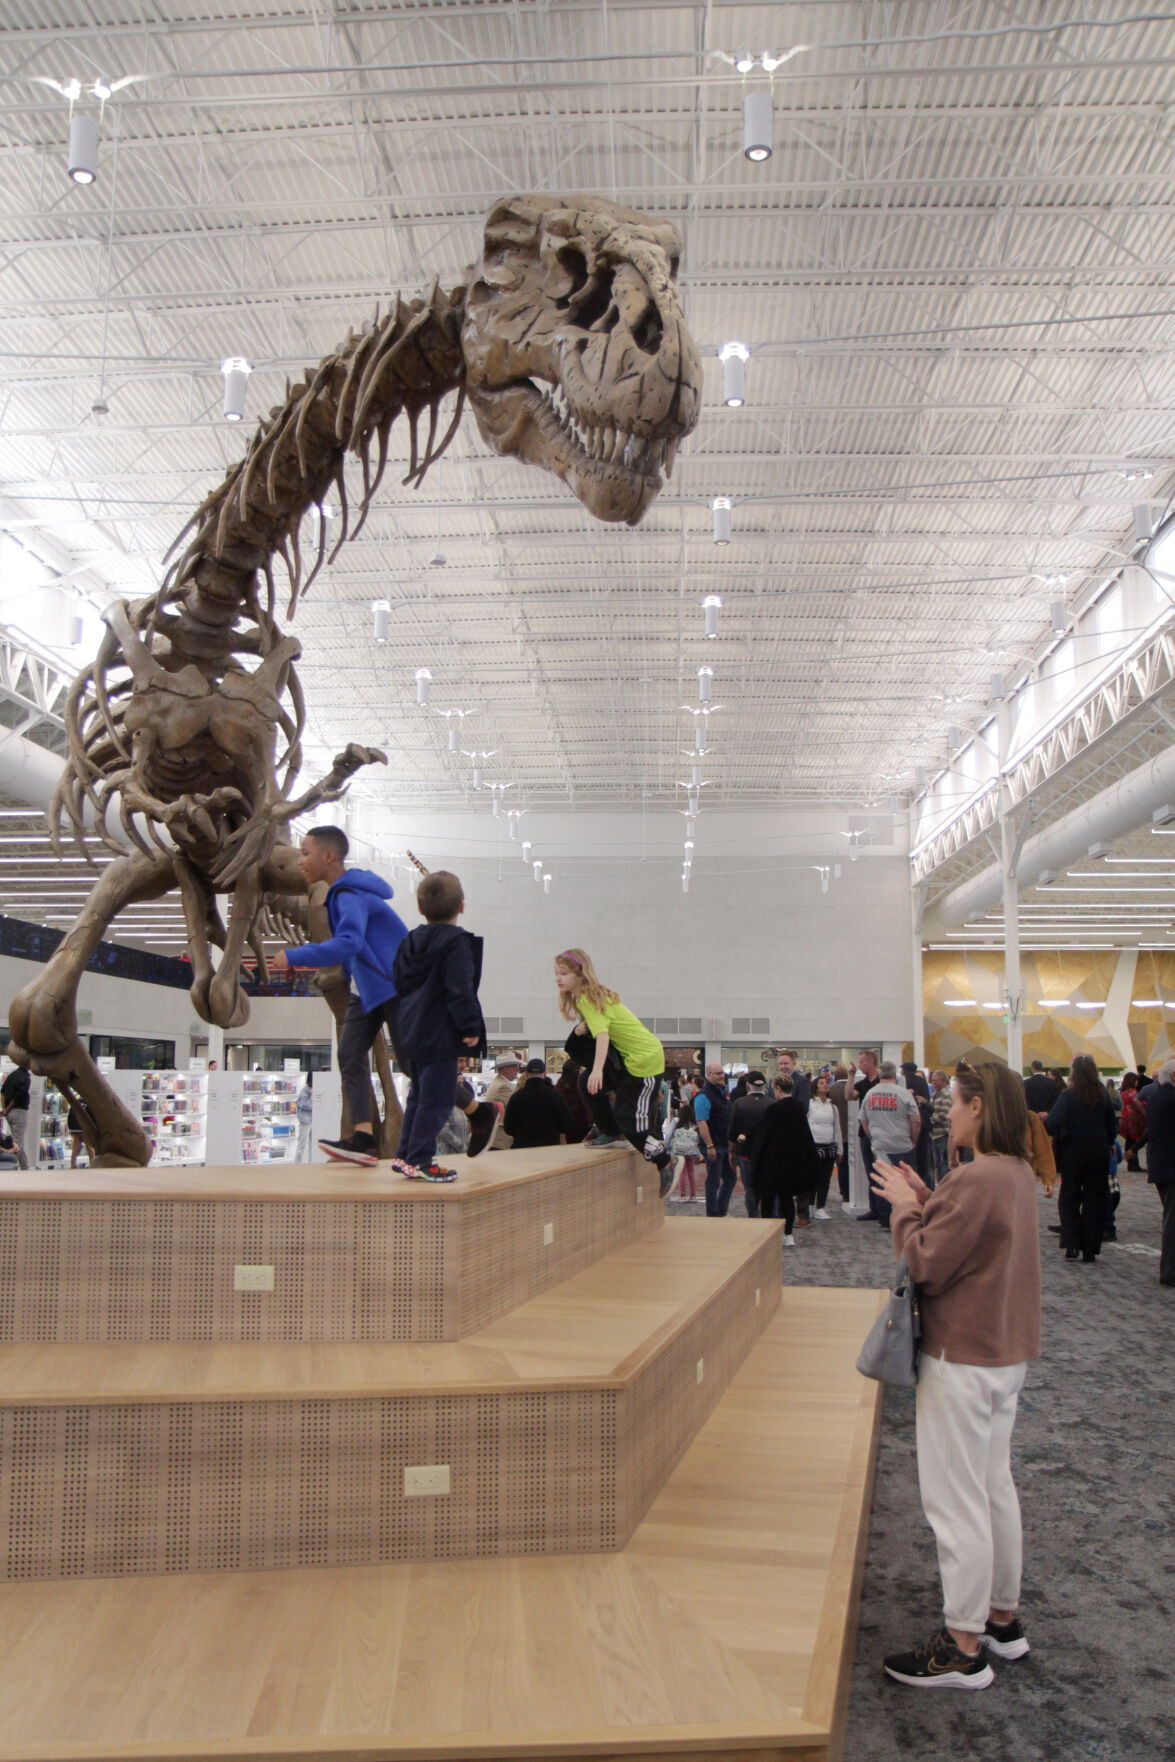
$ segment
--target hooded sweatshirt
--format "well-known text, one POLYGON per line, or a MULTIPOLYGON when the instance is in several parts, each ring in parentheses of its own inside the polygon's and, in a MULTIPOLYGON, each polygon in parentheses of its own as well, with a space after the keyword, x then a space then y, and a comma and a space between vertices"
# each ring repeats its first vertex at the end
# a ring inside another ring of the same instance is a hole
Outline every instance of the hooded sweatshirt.
POLYGON ((405 1061, 417 1065, 445 1062, 467 1054, 486 1053, 486 1027, 477 995, 482 969, 483 941, 454 923, 423 924, 407 934, 395 958, 395 982, 398 1001, 397 1047, 405 1061), (465 1043, 476 1038, 475 1046, 465 1043))
POLYGON ((357 989, 362 1009, 368 1013, 396 995, 393 967, 398 948, 408 934, 406 925, 386 902, 392 895, 392 887, 377 874, 358 868, 347 868, 327 892, 326 905, 332 935, 328 940, 286 950, 290 968, 318 968, 341 965, 357 989))

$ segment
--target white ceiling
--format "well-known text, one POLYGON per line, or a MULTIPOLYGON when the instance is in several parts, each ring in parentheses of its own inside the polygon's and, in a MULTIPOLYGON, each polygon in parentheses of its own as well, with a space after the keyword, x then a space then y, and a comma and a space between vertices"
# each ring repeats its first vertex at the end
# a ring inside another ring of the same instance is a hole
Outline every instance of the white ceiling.
POLYGON ((946 760, 947 728, 979 718, 993 672, 1031 663, 1048 636, 1048 572, 1064 571, 1075 608, 1133 548, 1132 503, 1143 492, 1165 507, 1175 476, 1170 410, 1175 401, 1175 159, 1170 128, 1175 9, 1038 1, 1021 16, 999 3, 740 5, 624 2, 270 5, 234 0, 213 17, 178 0, 7 0, 0 22, 3 112, 0 152, 0 492, 6 514, 48 535, 97 582, 134 597, 155 591, 164 551, 249 436, 221 419, 221 357, 248 356, 253 415, 392 294, 459 280, 494 199, 515 189, 593 190, 674 221, 684 234, 683 301, 705 359, 706 404, 669 484, 637 531, 597 526, 553 478, 489 456, 470 419, 418 492, 387 476, 376 513, 298 610, 313 769, 348 738, 386 745, 389 769, 361 777, 356 793, 387 805, 469 801, 469 761, 446 752, 446 722, 414 705, 413 670, 432 670, 434 707, 477 709, 462 745, 496 749, 491 773, 514 784, 513 805, 672 799, 702 660, 716 667, 710 802, 862 801, 946 760), (106 104, 98 183, 82 189, 66 181, 67 102, 33 76, 89 81, 143 74, 106 104), (720 52, 795 48, 774 76, 774 158, 756 167, 741 153, 743 81, 720 52), (751 346, 745 409, 723 407, 717 347, 734 336, 751 346), (709 502, 732 496, 734 543, 713 545, 709 502), (391 642, 373 647, 371 600, 393 601, 391 642), (722 594, 721 637, 705 643, 699 601, 722 594), (1106 23, 1062 28, 1079 9, 1106 23), (1152 469, 1145 493, 1125 472, 1152 469))

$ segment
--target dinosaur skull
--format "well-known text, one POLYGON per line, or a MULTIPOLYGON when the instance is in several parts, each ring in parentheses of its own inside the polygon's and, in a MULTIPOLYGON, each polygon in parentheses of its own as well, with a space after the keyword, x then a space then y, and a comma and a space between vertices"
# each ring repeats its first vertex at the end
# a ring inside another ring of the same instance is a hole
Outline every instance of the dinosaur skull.
POLYGON ((502 201, 488 217, 482 259, 469 274, 462 341, 467 370, 466 389, 484 439, 498 454, 515 456, 556 473, 596 518, 637 524, 663 484, 681 438, 695 427, 701 395, 701 361, 683 318, 675 280, 682 244, 675 229, 599 198, 528 196, 502 201))

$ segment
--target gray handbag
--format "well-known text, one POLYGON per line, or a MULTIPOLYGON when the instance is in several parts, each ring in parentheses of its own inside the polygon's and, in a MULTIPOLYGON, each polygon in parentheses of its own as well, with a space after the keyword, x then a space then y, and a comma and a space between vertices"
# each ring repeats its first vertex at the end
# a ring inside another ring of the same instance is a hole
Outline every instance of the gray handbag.
POLYGON ((856 1367, 862 1375, 890 1386, 908 1388, 916 1386, 921 1332, 917 1285, 911 1280, 904 1255, 899 1259, 894 1284, 886 1305, 869 1331, 856 1362, 856 1367))

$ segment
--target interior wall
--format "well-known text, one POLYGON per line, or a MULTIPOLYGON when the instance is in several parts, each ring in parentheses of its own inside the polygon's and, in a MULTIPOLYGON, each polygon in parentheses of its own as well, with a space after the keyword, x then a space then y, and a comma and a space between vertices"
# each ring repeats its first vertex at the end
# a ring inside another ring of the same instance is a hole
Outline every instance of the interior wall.
MULTIPOLYGON (((1143 1059, 1153 1068, 1172 1053, 1175 1034, 1175 1005, 1144 1008, 1136 1000, 1175 999, 1175 953, 1123 950, 1022 952, 1021 966, 1025 1003, 1023 1018, 1023 1054, 1026 1067, 1033 1059, 1065 1067, 1077 1053, 1090 1053, 1101 1068, 1111 1071, 1143 1059), (1066 1009, 1042 1008, 1042 1001, 1068 1003, 1066 1009), (1077 1004, 1101 1006, 1078 1010, 1077 1004)), ((1006 1036, 1003 1012, 981 1008, 1000 999, 1003 979, 1003 958, 998 952, 928 951, 923 956, 924 1021, 927 1064, 951 1069, 959 1058, 1006 1058, 1006 1036), (963 999, 973 999, 977 1008, 957 1007, 963 999)))
POLYGON ((482 1000, 487 1014, 522 1017, 528 1041, 564 1036, 551 973, 552 956, 569 945, 586 947, 602 977, 639 1016, 702 1017, 704 1041, 731 1040, 734 1016, 769 1017, 771 1037, 799 1041, 902 1041, 913 1029, 909 869, 893 835, 848 861, 844 814, 776 811, 702 814, 689 894, 681 888, 682 819, 671 813, 527 814, 516 840, 484 813, 362 817, 368 844, 357 843, 352 860, 393 878, 398 910, 415 925, 414 874, 403 862, 394 871, 389 852, 410 849, 430 868, 448 867, 461 875, 467 902, 463 923, 486 940, 482 1000), (524 837, 553 873, 552 892, 546 895, 520 856, 524 837), (818 866, 836 861, 842 872, 823 894, 818 866))

